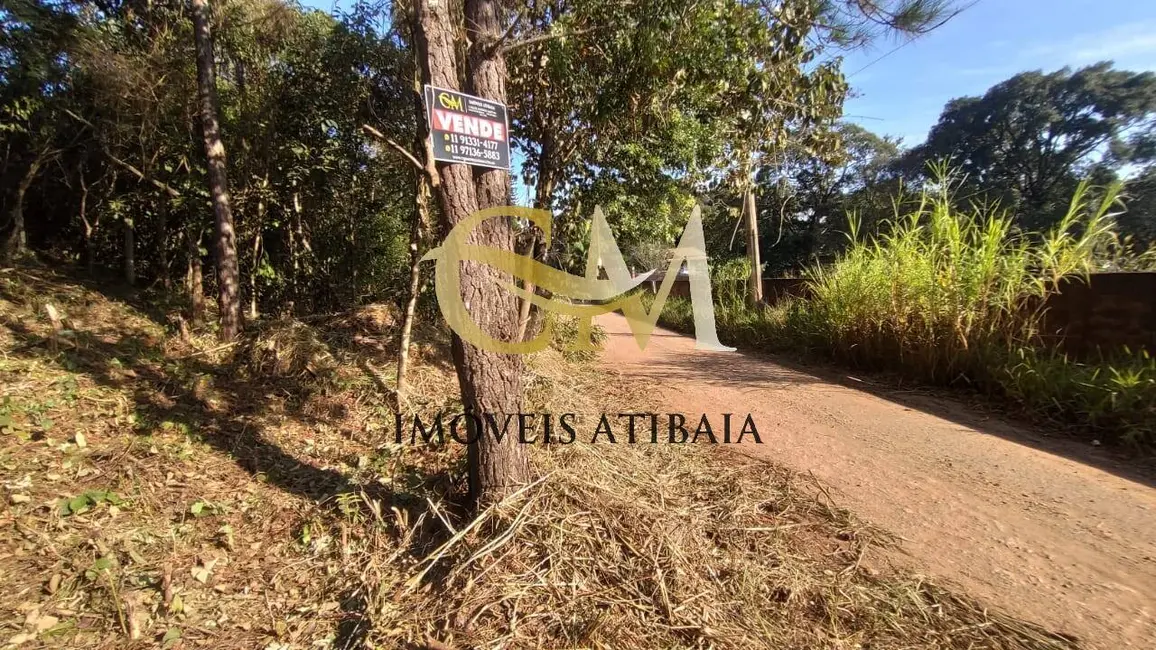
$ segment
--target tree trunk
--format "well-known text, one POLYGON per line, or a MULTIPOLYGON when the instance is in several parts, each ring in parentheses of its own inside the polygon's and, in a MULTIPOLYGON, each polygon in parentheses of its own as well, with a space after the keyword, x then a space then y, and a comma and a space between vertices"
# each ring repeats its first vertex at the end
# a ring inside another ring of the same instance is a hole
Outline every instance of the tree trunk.
POLYGON ((751 274, 749 280, 749 298, 752 306, 757 306, 762 303, 763 298, 757 215, 756 197, 753 185, 745 193, 744 201, 746 214, 748 255, 751 263, 751 274))
POLYGON ((410 235, 410 275, 409 292, 404 312, 399 345, 396 390, 397 401, 399 408, 404 404, 407 387, 407 378, 412 329, 415 317, 416 306, 421 290, 420 264, 421 258, 420 243, 422 239, 423 224, 428 223, 428 214, 429 184, 424 172, 418 171, 416 175, 416 195, 410 235))
POLYGON ((240 332, 239 270, 236 248, 234 225, 228 189, 226 154, 220 133, 213 50, 208 0, 191 0, 192 15, 196 52, 198 90, 203 141, 207 160, 209 187, 215 214, 215 241, 220 327, 219 336, 222 341, 232 341, 240 332))
POLYGON ((194 325, 198 325, 202 322, 204 314, 203 276, 200 249, 201 235, 199 229, 195 239, 187 229, 186 234, 188 265, 186 277, 187 289, 190 301, 190 320, 194 325))
POLYGON ((10 218, 12 225, 12 229, 6 242, 4 252, 4 261, 6 265, 12 265, 17 257, 22 256, 26 248, 26 232, 23 211, 24 198, 34 179, 42 163, 42 157, 38 157, 29 167, 25 174, 21 179, 17 187, 10 218))
POLYGON ((123 265, 124 281, 130 286, 135 284, 136 275, 135 268, 135 234, 133 220, 127 217, 123 221, 123 265))
POLYGON ((159 227, 157 234, 157 248, 159 260, 159 277, 166 292, 170 291, 172 287, 170 268, 171 263, 168 246, 168 237, 169 229, 168 224, 170 211, 167 196, 158 197, 159 227))
MULTIPOLYGON (((549 142, 544 142, 540 153, 537 178, 538 182, 535 191, 534 208, 548 211, 552 210, 552 198, 555 181, 554 172, 553 149, 549 142)), ((518 331, 517 340, 521 341, 525 340, 530 318, 532 301, 527 297, 521 299, 519 311, 518 331)), ((545 253, 545 246, 538 229, 534 228, 530 249, 530 255, 540 262, 545 253)), ((532 282, 526 281, 523 288, 532 294, 536 288, 532 282)))
MULTIPOLYGON (((415 67, 413 78, 414 108, 417 127, 414 144, 415 153, 422 152, 420 158, 426 168, 415 171, 415 201, 410 234, 410 279, 409 292, 404 311, 399 345, 396 390, 396 400, 399 411, 405 403, 411 339, 417 304, 422 285, 420 272, 422 232, 430 222, 429 201, 431 192, 430 181, 436 177, 436 169, 433 165, 428 129, 424 114, 421 53, 417 52, 414 59, 415 67)), ((415 10, 412 16, 413 33, 418 34, 420 27, 419 11, 415 10)))
MULTIPOLYGON (((256 321, 259 316, 259 293, 257 276, 259 272, 263 238, 262 231, 266 207, 264 195, 258 199, 257 210, 257 218, 255 226, 254 239, 252 251, 252 258, 249 272, 250 292, 250 302, 247 316, 250 321, 256 321)), ((268 184, 268 178, 266 175, 262 189, 266 188, 268 184)))
POLYGON ((250 321, 256 321, 259 317, 259 307, 258 303, 259 293, 257 276, 259 268, 259 263, 261 252, 261 234, 258 232, 255 236, 253 249, 252 253, 253 257, 249 275, 250 285, 250 302, 247 316, 250 321))
MULTIPOLYGON (((519 356, 489 352, 467 344, 455 335, 452 339, 452 350, 464 407, 476 414, 493 414, 498 423, 521 410, 522 361, 519 356)), ((467 450, 471 495, 478 508, 501 499, 529 479, 529 466, 524 449, 518 445, 517 436, 504 436, 500 442, 485 430, 467 450)), ((500 49, 493 47, 501 33, 498 3, 494 0, 466 0, 465 21, 468 26, 470 88, 475 95, 505 103, 505 63, 500 49)), ((476 210, 506 204, 509 197, 508 173, 502 170, 471 170, 468 165, 446 164, 441 167, 438 191, 446 233, 476 210)), ((511 277, 487 265, 466 261, 461 278, 461 291, 470 298, 471 315, 480 328, 501 340, 513 340, 517 332, 517 306, 513 295, 497 287, 512 281, 511 277)), ((456 54, 456 31, 448 2, 420 1, 419 45, 422 49, 426 78, 431 84, 451 89, 459 88, 456 54)), ((469 243, 513 251, 514 237, 509 219, 491 219, 474 231, 469 243)))
POLYGON ((84 248, 84 257, 86 272, 89 278, 94 278, 96 270, 95 245, 92 240, 95 233, 95 228, 96 224, 89 221, 87 214, 87 201, 89 194, 89 188, 84 179, 83 170, 79 178, 82 191, 81 193, 79 209, 79 216, 83 226, 84 248))

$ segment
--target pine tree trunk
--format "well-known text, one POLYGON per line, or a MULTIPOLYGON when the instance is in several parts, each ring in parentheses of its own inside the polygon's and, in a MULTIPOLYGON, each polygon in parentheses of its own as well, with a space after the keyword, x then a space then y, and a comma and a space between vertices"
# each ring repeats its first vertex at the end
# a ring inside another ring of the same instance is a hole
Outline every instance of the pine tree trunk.
POLYGON ((198 90, 204 147, 207 160, 209 188, 215 215, 215 244, 220 320, 219 338, 223 341, 232 341, 240 332, 239 266, 237 257, 234 226, 228 190, 226 155, 220 132, 214 60, 208 0, 191 0, 192 15, 196 50, 198 90))
MULTIPOLYGON (((498 422, 521 409, 522 363, 520 356, 494 353, 474 347, 453 336, 452 350, 464 407, 476 414, 493 414, 498 422)), ((529 464, 524 450, 517 442, 517 437, 506 435, 499 443, 489 431, 467 449, 471 496, 478 508, 496 502, 529 480, 529 464)), ((465 17, 471 46, 468 77, 473 94, 505 103, 505 63, 500 49, 492 47, 501 33, 498 3, 493 0, 466 0, 465 17)), ((446 232, 477 209, 507 204, 509 194, 509 181, 507 171, 475 169, 459 164, 442 165, 438 190, 446 232)), ((464 262, 460 290, 470 297, 471 316, 482 330, 502 340, 513 340, 517 332, 517 305, 514 296, 497 287, 512 281, 512 277, 482 263, 464 262)), ((419 46, 424 50, 426 80, 435 86, 458 89, 457 35, 448 1, 420 0, 419 46)), ((514 235, 509 219, 491 219, 474 231, 469 243, 513 251, 514 235)))

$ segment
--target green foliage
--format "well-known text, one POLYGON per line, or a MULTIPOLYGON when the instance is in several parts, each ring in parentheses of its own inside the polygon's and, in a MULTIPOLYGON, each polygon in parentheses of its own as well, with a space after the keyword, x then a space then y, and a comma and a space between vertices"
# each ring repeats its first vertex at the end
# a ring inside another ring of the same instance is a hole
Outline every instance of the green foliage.
POLYGON ((166 630, 161 639, 162 649, 167 650, 175 646, 182 639, 182 629, 175 627, 171 627, 166 630))
POLYGON ((893 198, 900 183, 891 166, 900 155, 897 139, 879 136, 851 123, 839 123, 833 131, 839 140, 838 151, 824 158, 793 147, 757 173, 761 252, 767 269, 772 272, 801 268, 819 259, 828 261, 847 244, 841 233, 848 229, 847 219, 853 215, 871 232, 893 213, 893 198))
POLYGON ((1093 362, 1081 362, 1055 351, 1041 351, 1023 348, 1006 365, 1000 384, 1009 397, 1030 407, 1034 412, 1062 421, 1076 420, 1094 429, 1110 432, 1124 443, 1132 445, 1152 445, 1156 440, 1156 413, 1152 410, 1156 401, 1156 362, 1145 349, 1136 352, 1126 349, 1111 357, 1093 362))
MULTIPOLYGON (((275 0, 212 3, 219 93, 245 299, 259 311, 300 312, 337 309, 395 296, 406 283, 408 220, 412 212, 412 173, 407 164, 363 133, 367 122, 401 142, 412 141, 414 119, 407 75, 408 54, 359 9, 343 20, 275 0)), ((184 5, 168 3, 114 3, 105 7, 22 0, 4 14, 5 32, 0 48, 15 65, 0 78, 0 122, 10 145, 3 153, 3 215, 9 212, 15 184, 28 166, 41 161, 24 203, 29 245, 86 261, 94 273, 119 269, 126 275, 131 251, 136 282, 170 284, 198 262, 210 270, 213 215, 206 191, 204 154, 200 140, 191 24, 184 5), (42 164, 54 155, 60 164, 42 164)), ((204 294, 212 295, 215 276, 206 270, 204 294)))
POLYGON ((95 582, 103 576, 110 572, 115 566, 113 560, 108 556, 97 558, 89 568, 85 570, 85 578, 91 582, 95 582))
MULTIPOLYGON (((774 156, 789 145, 808 155, 834 155, 841 145, 828 129, 839 114, 847 89, 834 48, 863 43, 885 32, 920 33, 944 15, 944 3, 933 0, 893 0, 878 2, 789 0, 769 6, 732 0, 649 0, 638 3, 548 0, 505 12, 511 129, 539 207, 561 209, 554 230, 558 266, 580 268, 590 209, 601 203, 626 251, 668 246, 679 232, 695 196, 758 156, 774 156)), ((253 312, 307 313, 390 299, 405 294, 408 223, 413 213, 414 171, 394 149, 366 135, 365 124, 409 148, 416 134, 411 4, 355 3, 340 19, 281 0, 211 2, 221 126, 228 162, 243 301, 253 312)), ((204 295, 213 296, 212 219, 198 117, 192 26, 183 3, 108 3, 13 0, 1 14, 0 130, 6 136, 0 192, 3 215, 20 200, 29 247, 84 262, 94 275, 117 270, 130 283, 171 287, 183 274, 189 282, 200 267, 204 295)))
POLYGON ((1109 235, 1118 188, 1109 189, 1097 203, 1089 202, 1088 187, 1081 185, 1070 204, 1069 211, 1054 229, 1037 239, 1016 232, 1006 214, 959 210, 952 204, 948 181, 942 181, 939 193, 925 193, 918 209, 897 219, 890 232, 874 240, 856 242, 833 267, 813 269, 811 278, 816 298, 792 313, 792 323, 837 357, 859 364, 903 366, 933 382, 954 382, 961 376, 983 384, 990 355, 994 350, 1010 351, 1036 342, 1043 300, 1060 278, 1092 271, 1094 249, 1109 235))
POLYGON ((75 497, 61 499, 57 504, 58 515, 67 516, 85 513, 101 504, 107 504, 113 506, 120 506, 125 504, 124 500, 114 492, 107 490, 89 490, 75 497))
POLYGON ((581 0, 535 3, 522 13, 513 40, 527 43, 509 52, 512 135, 526 158, 525 181, 536 186, 535 206, 562 209, 554 231, 555 256, 568 268, 580 267, 583 229, 593 205, 604 205, 612 228, 623 233, 623 248, 656 241, 667 245, 685 219, 686 210, 675 210, 674 224, 662 214, 666 206, 707 190, 722 177, 729 179, 749 175, 751 159, 774 159, 789 146, 810 156, 833 155, 841 145, 829 128, 840 114, 848 86, 829 48, 865 42, 885 31, 918 32, 942 18, 945 2, 919 0, 876 3, 794 0, 773 4, 658 0, 634 3, 581 0))
POLYGON ((607 335, 604 329, 598 325, 592 325, 589 334, 593 350, 578 350, 573 347, 578 339, 579 331, 579 319, 574 317, 558 315, 551 312, 545 317, 550 319, 552 332, 551 347, 560 352, 565 360, 582 362, 596 359, 605 342, 607 335))
POLYGON ((740 309, 747 300, 748 293, 747 288, 751 274, 752 265, 749 258, 743 257, 733 259, 711 266, 712 295, 716 304, 726 309, 740 309))
POLYGON ((190 505, 189 512, 193 517, 198 518, 222 514, 226 511, 225 507, 221 505, 203 499, 199 499, 190 505))

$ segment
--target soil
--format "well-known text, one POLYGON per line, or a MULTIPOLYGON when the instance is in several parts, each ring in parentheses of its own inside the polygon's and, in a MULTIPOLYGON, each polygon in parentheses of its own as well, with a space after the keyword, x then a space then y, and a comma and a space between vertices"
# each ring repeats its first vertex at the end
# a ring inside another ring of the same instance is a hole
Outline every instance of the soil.
POLYGON ((1156 471, 1143 463, 1055 432, 1009 421, 944 397, 889 389, 871 381, 823 369, 805 368, 766 355, 696 351, 693 338, 656 328, 645 351, 640 351, 622 315, 610 314, 599 319, 608 334, 603 364, 608 369, 647 386, 657 410, 708 416, 717 429, 722 413, 731 412, 738 424, 750 412, 763 443, 724 447, 813 475, 838 504, 899 539, 891 548, 879 547, 868 566, 922 573, 941 583, 955 584, 984 603, 1055 631, 1071 634, 1090 648, 1156 648, 1156 471))

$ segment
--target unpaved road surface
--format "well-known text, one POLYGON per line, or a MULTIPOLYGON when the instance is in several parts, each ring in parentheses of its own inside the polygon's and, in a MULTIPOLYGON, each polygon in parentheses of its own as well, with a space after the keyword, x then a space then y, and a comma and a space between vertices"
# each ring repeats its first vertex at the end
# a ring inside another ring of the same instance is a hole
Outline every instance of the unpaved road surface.
POLYGON ((878 389, 843 374, 794 370, 762 356, 695 351, 693 339, 657 329, 645 352, 639 350, 622 316, 613 313, 599 319, 609 334, 603 366, 649 388, 657 412, 707 413, 717 430, 723 413, 752 414, 764 444, 746 445, 740 450, 813 475, 830 490, 837 503, 869 522, 900 537, 901 554, 875 558, 874 563, 895 564, 961 587, 966 593, 1018 617, 1078 637, 1087 648, 1156 647, 1156 473, 1089 445, 1020 428, 948 400, 878 389))

